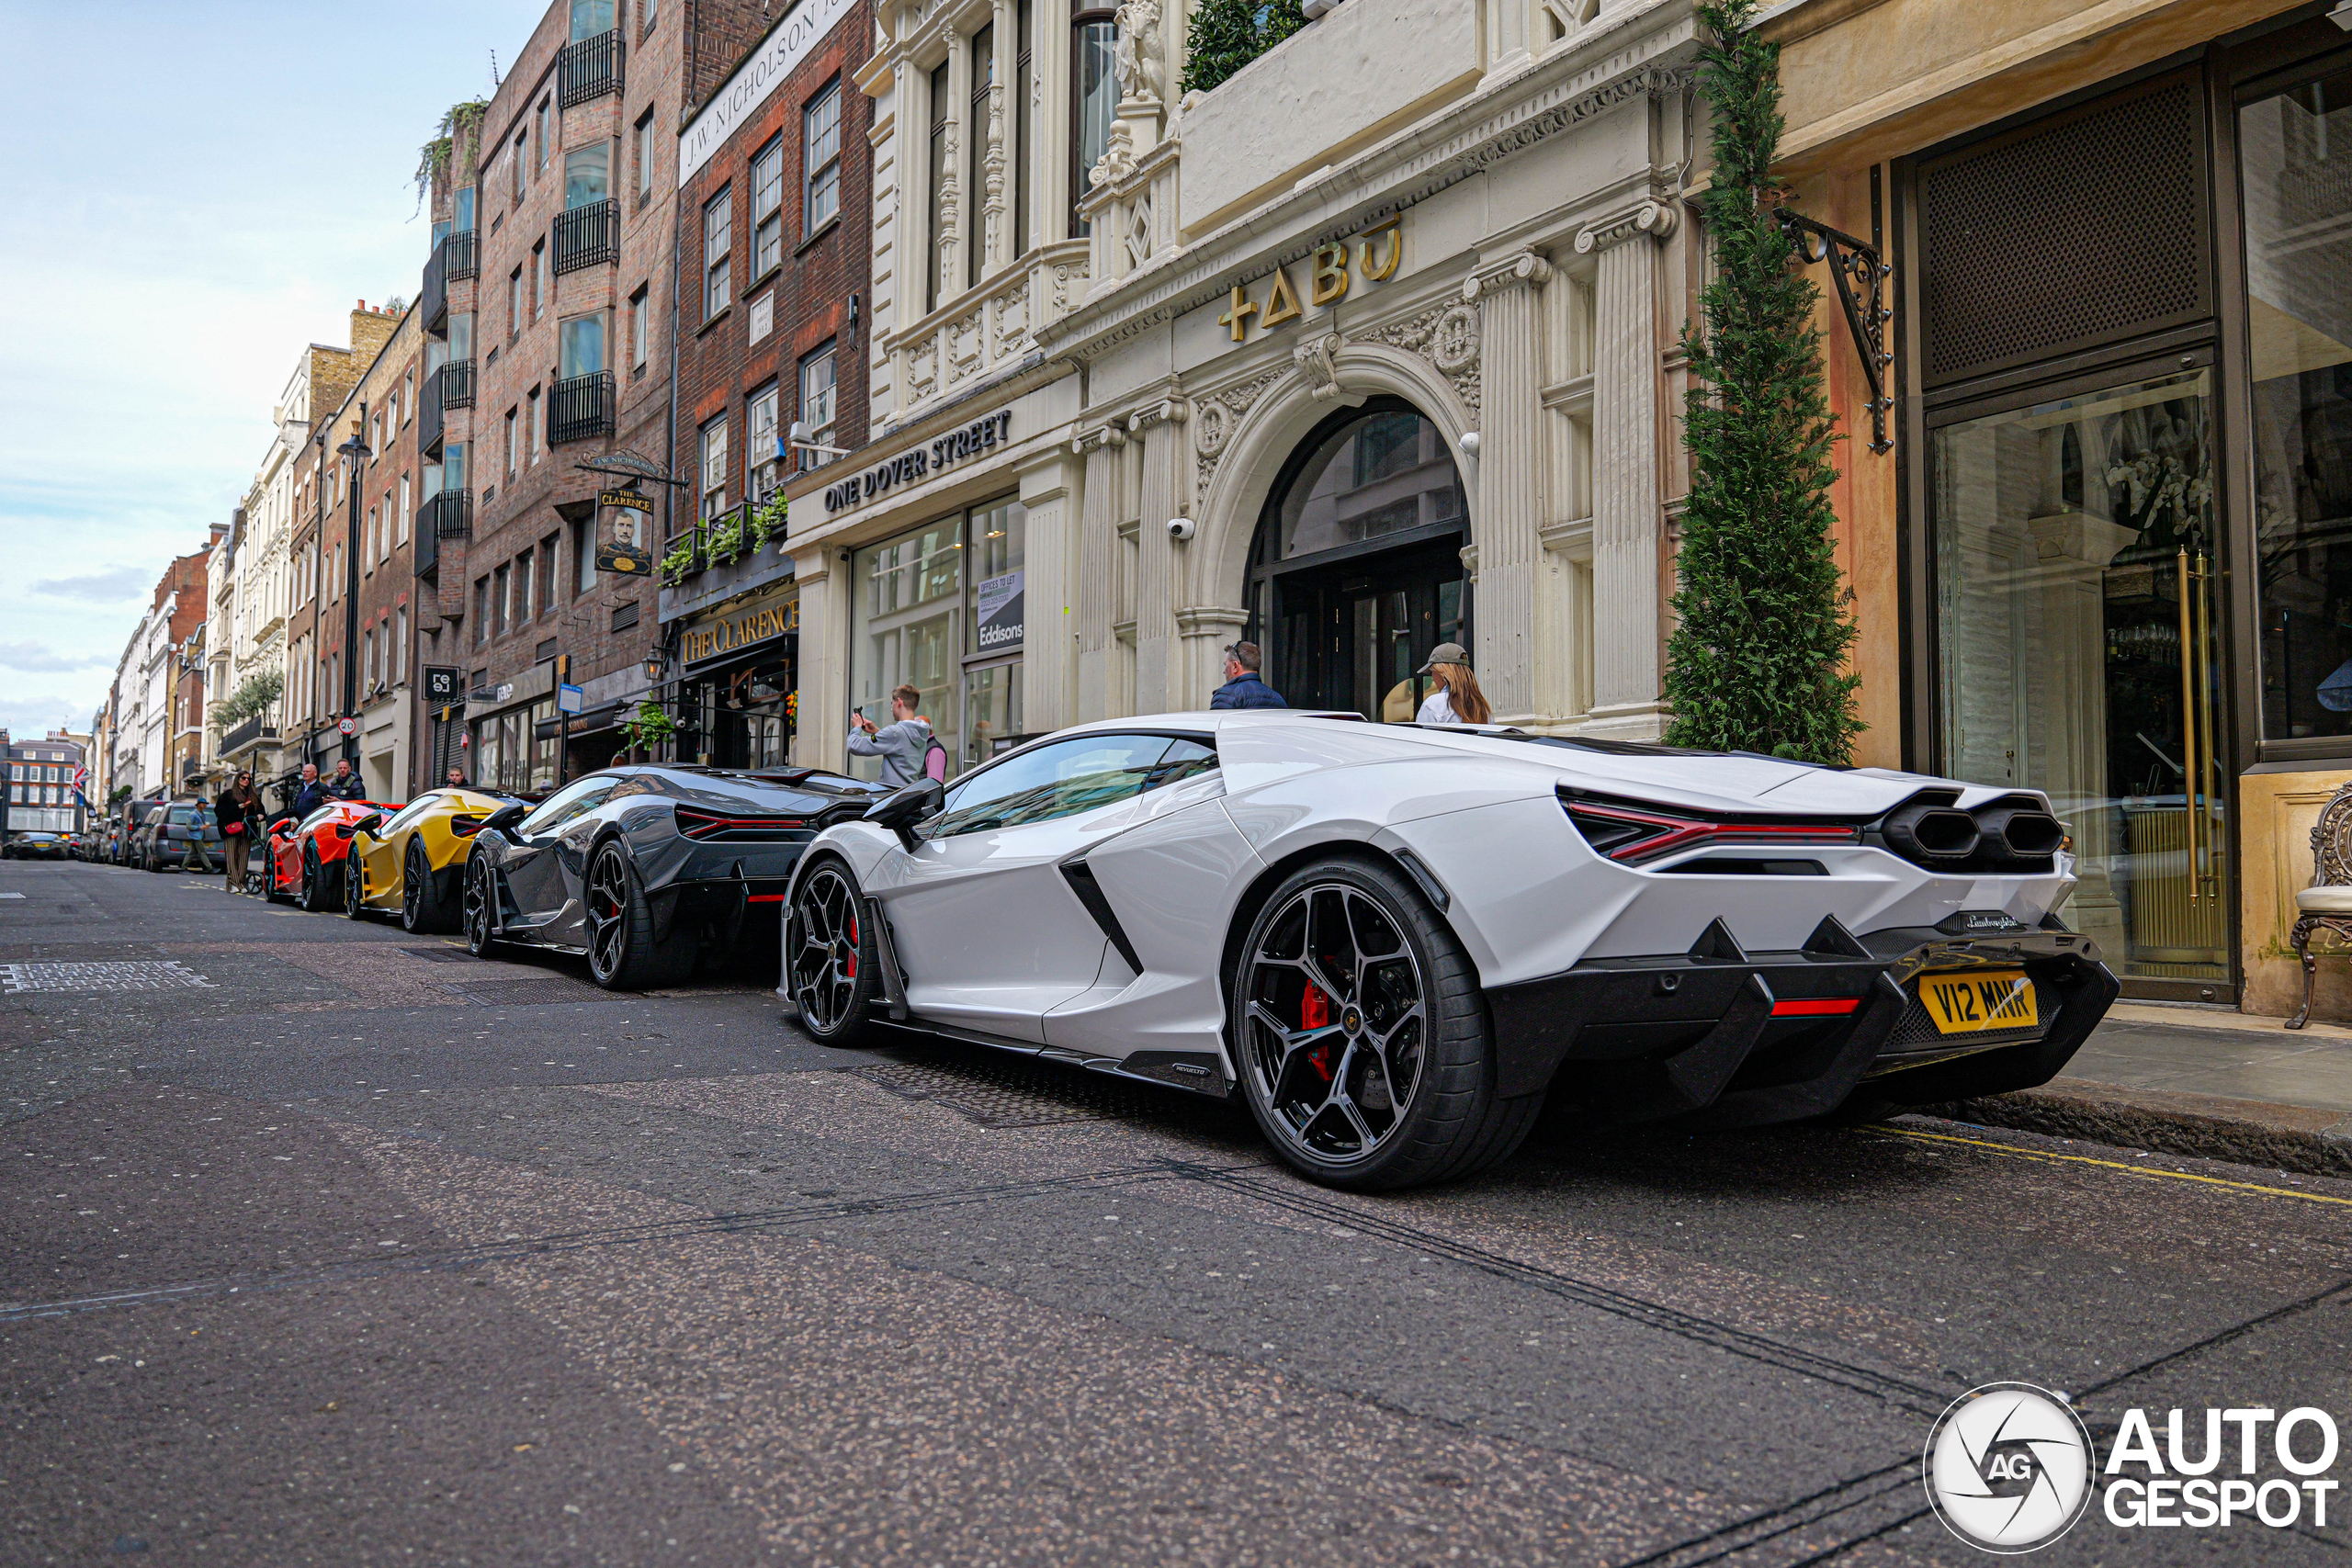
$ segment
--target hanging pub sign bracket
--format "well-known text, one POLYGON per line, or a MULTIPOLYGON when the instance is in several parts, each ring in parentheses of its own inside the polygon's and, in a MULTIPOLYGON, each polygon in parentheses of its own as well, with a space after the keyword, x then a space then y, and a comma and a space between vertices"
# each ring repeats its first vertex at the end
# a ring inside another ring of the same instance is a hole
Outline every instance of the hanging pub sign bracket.
POLYGON ((1883 455, 1894 446, 1887 433, 1887 417, 1894 402, 1887 389, 1887 370, 1894 357, 1885 345, 1887 325, 1894 311, 1884 304, 1884 286, 1892 272, 1872 244, 1783 207, 1778 210, 1778 220, 1807 264, 1828 262, 1869 389, 1873 437, 1870 450, 1883 455))

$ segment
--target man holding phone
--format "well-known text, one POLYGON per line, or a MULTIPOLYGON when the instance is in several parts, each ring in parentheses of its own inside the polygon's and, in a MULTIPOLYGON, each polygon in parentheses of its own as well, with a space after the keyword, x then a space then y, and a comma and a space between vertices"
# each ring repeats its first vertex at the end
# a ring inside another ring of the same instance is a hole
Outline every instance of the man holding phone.
POLYGON ((925 767, 928 753, 936 744, 930 723, 915 712, 921 694, 912 684, 901 684, 889 694, 893 723, 879 728, 860 710, 854 713, 854 726, 847 739, 847 749, 852 755, 877 757, 881 761, 881 782, 892 787, 901 787, 925 776, 944 776, 925 767))

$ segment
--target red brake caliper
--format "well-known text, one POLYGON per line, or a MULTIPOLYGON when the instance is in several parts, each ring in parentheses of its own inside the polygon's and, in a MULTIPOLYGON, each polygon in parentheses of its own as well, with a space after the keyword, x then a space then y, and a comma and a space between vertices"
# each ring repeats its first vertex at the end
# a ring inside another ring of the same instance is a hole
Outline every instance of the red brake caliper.
MULTIPOLYGON (((1301 1028, 1307 1030, 1324 1029, 1330 1023, 1329 998, 1320 987, 1310 981, 1306 987, 1301 1006, 1301 1028)), ((1329 1042, 1318 1043, 1308 1054, 1307 1059, 1326 1083, 1331 1079, 1332 1067, 1329 1058, 1329 1042)))
POLYGON ((857 959, 860 945, 855 919, 854 916, 850 925, 849 937, 851 947, 845 972, 845 977, 855 980, 857 973, 857 959))

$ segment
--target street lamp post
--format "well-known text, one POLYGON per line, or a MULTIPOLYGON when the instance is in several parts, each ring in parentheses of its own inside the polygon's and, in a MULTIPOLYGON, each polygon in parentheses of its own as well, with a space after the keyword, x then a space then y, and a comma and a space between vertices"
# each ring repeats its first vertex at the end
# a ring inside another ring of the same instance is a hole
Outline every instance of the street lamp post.
POLYGON ((368 405, 364 398, 358 404, 358 420, 349 439, 335 450, 345 461, 349 475, 345 589, 345 625, 343 655, 343 716, 353 722, 353 730, 343 739, 344 757, 352 763, 355 773, 358 771, 356 716, 357 702, 359 616, 357 593, 360 579, 361 533, 360 529, 361 465, 373 455, 364 439, 368 405))

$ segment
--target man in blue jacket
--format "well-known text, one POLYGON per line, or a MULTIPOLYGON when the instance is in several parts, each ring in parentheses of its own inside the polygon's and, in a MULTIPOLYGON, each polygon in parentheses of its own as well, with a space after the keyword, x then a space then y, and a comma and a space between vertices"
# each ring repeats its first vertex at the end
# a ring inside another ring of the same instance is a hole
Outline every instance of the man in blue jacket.
POLYGON ((328 802, 330 796, 314 763, 306 762, 301 767, 300 786, 291 804, 289 814, 298 821, 305 818, 328 802))
POLYGON ((1262 656, 1258 644, 1243 641, 1227 647, 1224 667, 1225 682, 1212 694, 1211 709, 1285 708, 1284 699, 1263 682, 1259 674, 1262 656))

